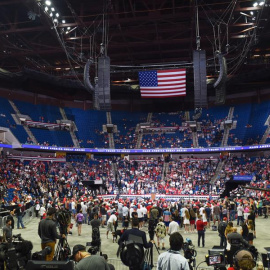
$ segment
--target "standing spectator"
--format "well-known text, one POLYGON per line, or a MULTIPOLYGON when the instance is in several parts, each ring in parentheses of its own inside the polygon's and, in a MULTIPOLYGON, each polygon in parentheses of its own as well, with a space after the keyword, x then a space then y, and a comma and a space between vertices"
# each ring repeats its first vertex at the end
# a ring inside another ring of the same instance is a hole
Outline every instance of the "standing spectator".
POLYGON ((159 223, 157 225, 155 229, 156 235, 157 237, 158 249, 160 249, 160 243, 162 243, 162 250, 165 250, 165 246, 164 239, 166 235, 167 229, 166 231, 166 227, 163 221, 163 219, 161 216, 159 219, 159 223))
POLYGON ((249 214, 250 210, 250 209, 248 205, 245 205, 244 210, 244 221, 247 221, 248 219, 249 214))
POLYGON ((214 227, 217 220, 219 225, 220 221, 220 212, 221 212, 220 208, 217 204, 216 202, 213 208, 213 219, 214 227))
POLYGON ((200 216, 199 214, 198 219, 196 223, 196 227, 198 232, 198 247, 200 247, 200 240, 202 237, 202 247, 206 246, 205 245, 205 231, 204 226, 205 228, 205 223, 203 222, 201 214, 200 216))
POLYGON ((251 220, 252 220, 254 229, 254 238, 256 238, 256 225, 255 220, 256 216, 254 211, 250 211, 250 214, 248 216, 248 221, 251 220))
POLYGON ((117 215, 116 217, 115 212, 112 212, 112 213, 110 217, 107 222, 107 231, 106 236, 107 234, 107 238, 108 240, 108 235, 109 231, 113 232, 114 230, 115 223, 117 222, 117 215))
POLYGON ((40 210, 41 206, 40 207, 39 201, 36 201, 36 204, 34 209, 35 211, 36 216, 38 219, 38 214, 40 210))
POLYGON ((248 220, 248 227, 247 225, 248 229, 248 243, 251 245, 253 245, 254 233, 254 227, 253 222, 252 220, 248 220))
POLYGON ((190 215, 188 210, 186 208, 185 213, 185 214, 183 222, 185 228, 185 232, 183 233, 187 233, 189 232, 190 222, 190 215))
POLYGON ((104 202, 100 208, 101 220, 102 229, 103 228, 104 228, 105 223, 107 218, 107 211, 105 207, 106 202, 105 204, 104 202))
POLYGON ((244 222, 241 227, 242 227, 240 233, 242 236, 244 240, 248 242, 248 236, 249 232, 247 224, 244 222))
POLYGON ((240 223, 241 226, 244 222, 243 213, 244 215, 244 210, 242 204, 241 202, 237 208, 237 225, 238 227, 240 223))
POLYGON ((40 207, 39 214, 41 218, 41 220, 46 212, 46 210, 44 206, 43 205, 40 207))
POLYGON ((175 232, 179 232, 180 228, 177 222, 175 221, 174 221, 173 217, 171 217, 171 221, 169 225, 168 235, 170 235, 174 233, 175 232))
POLYGON ((171 217, 171 213, 167 207, 163 213, 163 218, 165 225, 167 229, 167 233, 168 231, 169 225, 171 217))
POLYGON ((9 218, 8 220, 7 218, 6 223, 2 230, 3 230, 3 241, 9 242, 10 240, 11 242, 12 236, 12 225, 11 227, 12 222, 9 218))
POLYGON ((87 224, 87 205, 84 203, 82 203, 82 208, 81 206, 82 213, 84 217, 84 224, 87 224))
POLYGON ((55 249, 56 239, 62 239, 66 237, 65 234, 61 235, 58 235, 56 228, 56 223, 54 220, 55 215, 56 211, 55 208, 51 207, 48 211, 48 217, 45 219, 40 221, 38 229, 38 233, 41 239, 41 246, 42 250, 46 248, 48 246, 50 246, 52 250, 50 251, 52 252, 47 255, 46 256, 46 261, 52 261, 54 256, 55 249))
POLYGON ((179 215, 179 211, 176 209, 172 215, 175 221, 177 222, 180 227, 182 225, 180 224, 181 222, 181 216, 179 215))
POLYGON ((235 202, 233 201, 231 201, 229 207, 229 209, 230 221, 234 221, 235 219, 235 202))
POLYGON ((80 210, 78 214, 76 216, 76 220, 78 228, 78 236, 81 236, 82 222, 83 224, 84 218, 84 217, 82 213, 82 210, 80 210))
POLYGON ((25 229, 26 228, 23 223, 22 218, 23 213, 22 210, 22 206, 20 203, 15 210, 15 212, 14 212, 17 218, 17 229, 20 229, 20 224, 23 229, 25 229))
POLYGON ((123 211, 123 220, 122 227, 126 227, 123 225, 127 225, 123 223, 126 221, 124 220, 128 219, 128 216, 129 210, 126 204, 124 204, 123 211))
POLYGON ((171 235, 169 240, 170 244, 170 250, 159 255, 157 265, 157 269, 162 270, 174 269, 175 270, 189 270, 189 267, 187 259, 183 257, 180 253, 180 251, 183 245, 183 239, 182 235, 178 232, 176 232, 171 235))
POLYGON ((195 224, 196 216, 197 216, 193 209, 190 209, 190 229, 191 233, 195 233, 195 224))
POLYGON ((227 226, 227 217, 223 217, 223 221, 221 221, 218 227, 218 231, 220 239, 220 246, 225 247, 226 250, 227 242, 225 235, 225 231, 227 226))

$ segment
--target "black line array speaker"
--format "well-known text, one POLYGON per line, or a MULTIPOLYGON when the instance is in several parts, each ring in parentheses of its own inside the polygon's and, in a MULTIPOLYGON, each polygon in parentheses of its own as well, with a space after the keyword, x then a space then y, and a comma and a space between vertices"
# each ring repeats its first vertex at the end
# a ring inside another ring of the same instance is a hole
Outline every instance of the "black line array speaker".
POLYGON ((110 86, 110 58, 107 56, 100 56, 98 60, 98 101, 100 110, 109 111, 111 110, 111 105, 110 86))
POLYGON ((200 108, 207 107, 208 103, 207 102, 207 92, 206 71, 206 54, 204 50, 194 50, 193 53, 193 59, 194 79, 194 104, 195 108, 199 107, 200 108))
POLYGON ((222 54, 218 52, 216 55, 217 55, 219 62, 220 69, 219 70, 219 76, 217 80, 214 84, 215 92, 215 103, 218 104, 224 104, 226 99, 226 90, 227 72, 227 64, 226 59, 222 54))

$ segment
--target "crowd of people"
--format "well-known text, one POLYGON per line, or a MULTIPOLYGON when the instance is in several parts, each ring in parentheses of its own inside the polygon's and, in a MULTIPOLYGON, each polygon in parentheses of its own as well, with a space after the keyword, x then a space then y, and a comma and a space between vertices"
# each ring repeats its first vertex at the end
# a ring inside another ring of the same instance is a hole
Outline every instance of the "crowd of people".
MULTIPOLYGON (((34 206, 36 217, 46 220, 55 214, 57 209, 65 209, 72 214, 72 217, 77 224, 77 235, 82 235, 83 223, 91 225, 93 229, 106 226, 107 234, 116 233, 119 228, 129 230, 130 226, 141 234, 142 229, 147 225, 151 240, 160 249, 170 248, 177 251, 178 247, 173 244, 174 238, 179 240, 182 234, 198 234, 197 247, 205 247, 207 240, 207 231, 216 225, 220 238, 220 244, 229 248, 233 245, 231 239, 236 237, 250 244, 256 244, 256 215, 268 217, 266 210, 269 200, 269 192, 263 191, 250 191, 255 193, 253 199, 233 199, 215 200, 211 199, 211 194, 217 194, 221 191, 222 185, 221 181, 215 185, 215 189, 210 189, 210 179, 214 175, 218 160, 213 158, 205 159, 192 158, 169 160, 167 173, 162 178, 164 160, 160 158, 139 158, 135 160, 106 158, 81 162, 66 163, 33 161, 27 162, 20 160, 11 161, 2 155, 0 166, 1 185, 8 188, 2 192, 2 208, 14 207, 4 229, 4 237, 9 238, 12 233, 12 215, 16 216, 18 221, 17 228, 25 227, 21 220, 26 202, 34 206), (209 195, 206 201, 193 200, 183 201, 179 199, 172 201, 164 199, 142 199, 138 200, 124 199, 102 199, 102 194, 114 194, 117 185, 124 194, 147 194, 155 192, 162 194, 200 194, 209 195), (82 181, 104 179, 104 187, 96 190, 83 186, 82 181), (113 172, 112 163, 115 163, 118 169, 118 177, 113 172), (170 247, 165 246, 165 237, 169 237, 170 247), (12 191, 7 199, 7 190, 12 191)), ((224 173, 255 174, 251 185, 263 187, 268 184, 268 158, 227 157, 224 173)), ((39 233, 44 249, 48 244, 54 251, 55 247, 55 239, 64 239, 65 235, 54 234, 53 241, 47 241, 46 230, 42 228, 44 221, 40 226, 39 233)), ((88 257, 84 245, 77 250, 73 249, 74 258, 78 261, 88 257)), ((169 256, 166 252, 157 260, 162 270, 167 265, 169 256)), ((119 243, 128 236, 124 233, 121 237, 119 243)), ((48 260, 52 259, 54 254, 50 254, 48 260)), ((107 265, 106 261, 102 260, 101 264, 107 265)), ((151 247, 146 242, 144 247, 151 247)))

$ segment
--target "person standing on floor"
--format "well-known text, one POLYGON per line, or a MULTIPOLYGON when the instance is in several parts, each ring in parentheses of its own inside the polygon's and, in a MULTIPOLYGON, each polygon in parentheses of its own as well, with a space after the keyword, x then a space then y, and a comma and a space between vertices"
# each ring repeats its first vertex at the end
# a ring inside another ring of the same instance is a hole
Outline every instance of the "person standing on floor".
POLYGON ((82 214, 82 210, 80 210, 78 214, 76 216, 76 220, 78 228, 78 236, 81 236, 81 232, 82 226, 84 219, 84 215, 82 214))
POLYGON ((26 227, 24 225, 22 220, 23 216, 22 206, 20 203, 15 210, 14 212, 17 218, 17 229, 20 229, 20 224, 22 228, 25 229, 26 227))
POLYGON ((198 234, 198 247, 200 247, 200 240, 202 237, 202 247, 205 247, 205 224, 202 219, 202 216, 200 215, 199 214, 198 219, 196 223, 196 226, 198 234))
POLYGON ((161 217, 160 216, 159 221, 155 229, 156 234, 157 238, 158 249, 160 249, 160 243, 162 243, 162 250, 165 250, 165 246, 164 239, 166 235, 167 229, 166 231, 166 227, 163 221, 163 218, 161 217))

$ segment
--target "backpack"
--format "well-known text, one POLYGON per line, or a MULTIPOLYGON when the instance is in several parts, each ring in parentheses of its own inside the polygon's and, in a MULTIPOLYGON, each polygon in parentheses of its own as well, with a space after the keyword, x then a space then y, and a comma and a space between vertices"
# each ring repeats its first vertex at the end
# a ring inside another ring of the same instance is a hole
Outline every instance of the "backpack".
POLYGON ((226 227, 227 227, 227 223, 225 222, 221 222, 218 227, 218 231, 220 235, 224 235, 226 227))

